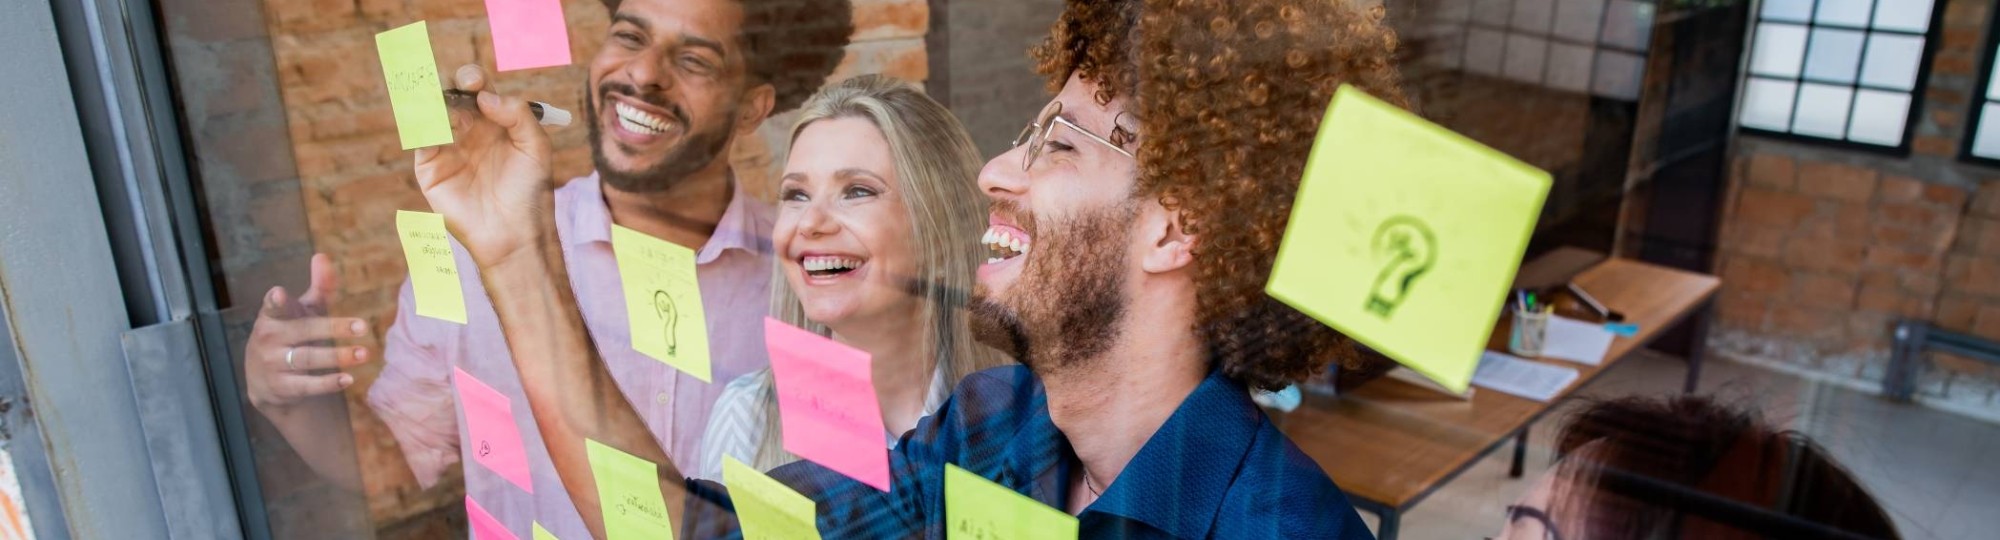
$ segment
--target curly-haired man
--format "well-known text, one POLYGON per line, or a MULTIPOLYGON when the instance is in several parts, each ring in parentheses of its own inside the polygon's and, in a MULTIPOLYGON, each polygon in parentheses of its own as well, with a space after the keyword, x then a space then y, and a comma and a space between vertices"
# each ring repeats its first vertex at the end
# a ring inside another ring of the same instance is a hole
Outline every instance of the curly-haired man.
MULTIPOLYGON (((713 376, 725 381, 769 366, 760 325, 769 296, 770 262, 767 244, 774 210, 746 194, 734 180, 728 159, 733 142, 754 132, 769 115, 796 108, 823 83, 841 59, 853 27, 849 0, 606 0, 612 20, 584 80, 585 115, 596 172, 553 189, 553 203, 539 219, 550 221, 574 279, 561 285, 577 292, 593 333, 612 339, 625 334, 626 314, 610 238, 613 223, 696 250, 698 279, 712 329, 713 376)), ((382 373, 368 392, 368 403, 392 432, 418 482, 427 487, 476 455, 456 411, 453 370, 461 370, 521 404, 525 400, 498 321, 477 279, 467 281, 468 325, 418 317, 411 284, 401 287, 397 320, 384 337, 382 373)), ((278 288, 269 293, 246 350, 246 380, 252 404, 274 423, 311 466, 332 481, 358 487, 351 456, 339 455, 347 423, 340 392, 353 383, 352 375, 322 370, 355 366, 371 359, 362 347, 324 347, 326 340, 368 335, 360 319, 324 317, 322 305, 333 284, 331 263, 322 255, 312 263, 312 288, 297 299, 278 288)), ((604 393, 637 409, 647 438, 693 464, 712 405, 724 387, 703 382, 627 348, 606 348, 603 359, 618 383, 604 393)), ((532 493, 485 467, 464 466, 466 492, 498 516, 521 516, 514 533, 526 538, 529 517, 563 538, 585 538, 585 524, 560 486, 526 410, 514 409, 527 444, 532 493)), ((419 174, 452 166, 451 151, 426 150, 418 161, 419 174)), ((476 91, 488 86, 486 73, 468 65, 455 75, 460 88, 476 91)), ((461 248, 459 268, 473 268, 461 248)))
MULTIPOLYGON (((944 470, 952 464, 1077 516, 1084 538, 1367 538, 1369 534, 1340 490, 1250 402, 1245 386, 1280 387, 1352 355, 1348 339, 1261 295, 1321 114, 1338 85, 1349 84, 1400 101, 1391 60, 1397 41, 1373 12, 1326 0, 1072 0, 1036 56, 1057 96, 1025 129, 1015 148, 988 163, 978 182, 993 203, 987 244, 994 255, 980 270, 973 306, 982 339, 1015 354, 1026 365, 982 371, 964 379, 944 406, 902 439, 891 453, 892 488, 884 492, 806 461, 780 467, 770 475, 817 502, 818 528, 828 538, 946 537, 944 470)), ((729 537, 738 526, 725 487, 684 479, 668 453, 646 436, 630 407, 591 391, 612 384, 564 285, 553 236, 536 209, 550 204, 531 176, 500 168, 419 174, 426 195, 479 260, 548 450, 585 518, 602 527, 584 440, 596 440, 655 462, 682 538, 729 537)), ((522 101, 497 97, 483 111, 515 144, 473 151, 496 162, 545 146, 522 101)))

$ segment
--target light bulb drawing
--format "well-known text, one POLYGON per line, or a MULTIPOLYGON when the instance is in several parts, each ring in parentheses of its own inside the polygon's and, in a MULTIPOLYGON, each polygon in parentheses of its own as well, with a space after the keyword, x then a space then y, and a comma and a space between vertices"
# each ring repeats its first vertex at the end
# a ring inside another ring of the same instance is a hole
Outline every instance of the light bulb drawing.
POLYGON ((1408 297, 1410 290, 1417 280, 1429 271, 1437 259, 1435 234, 1422 221, 1410 216, 1396 216, 1388 219, 1378 226, 1371 243, 1371 252, 1382 265, 1369 296, 1365 309, 1387 320, 1408 297))
POLYGON ((665 342, 667 346, 667 355, 672 356, 677 356, 678 341, 677 336, 678 309, 671 295, 662 290, 654 292, 654 307, 664 328, 665 342))

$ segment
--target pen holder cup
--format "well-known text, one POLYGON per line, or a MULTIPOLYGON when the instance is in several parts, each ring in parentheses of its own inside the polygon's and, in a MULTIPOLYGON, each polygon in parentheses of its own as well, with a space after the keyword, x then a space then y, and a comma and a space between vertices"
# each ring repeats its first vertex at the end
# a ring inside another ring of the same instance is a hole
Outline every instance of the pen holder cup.
POLYGON ((1513 322, 1511 326, 1508 349, 1515 355, 1530 359, 1539 357, 1543 351, 1547 328, 1551 314, 1547 312, 1536 310, 1524 310, 1517 308, 1513 312, 1513 322))

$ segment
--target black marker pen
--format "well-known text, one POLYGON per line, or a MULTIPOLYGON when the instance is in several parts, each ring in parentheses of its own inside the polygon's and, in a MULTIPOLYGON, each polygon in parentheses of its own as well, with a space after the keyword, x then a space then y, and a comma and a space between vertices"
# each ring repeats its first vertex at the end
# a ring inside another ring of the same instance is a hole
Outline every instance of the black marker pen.
MULTIPOLYGON (((561 127, 569 125, 572 119, 571 114, 564 110, 545 103, 530 101, 529 106, 532 113, 542 125, 561 127)), ((455 89, 451 89, 443 91, 448 101, 471 101, 476 100, 476 93, 455 89)))

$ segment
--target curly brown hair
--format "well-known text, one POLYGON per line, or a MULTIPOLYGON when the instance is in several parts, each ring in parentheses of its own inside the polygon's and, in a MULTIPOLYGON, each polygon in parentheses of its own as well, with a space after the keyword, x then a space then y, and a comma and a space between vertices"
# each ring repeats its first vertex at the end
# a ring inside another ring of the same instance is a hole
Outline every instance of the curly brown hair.
MULTIPOLYGON (((741 37, 746 51, 748 73, 751 81, 772 84, 775 90, 775 103, 771 114, 775 115, 795 109, 824 85, 846 55, 845 48, 854 32, 852 3, 848 0, 738 0, 744 9, 743 33, 741 37)), ((615 13, 623 0, 602 0, 608 11, 615 13)))
POLYGON ((1336 89, 1345 83, 1407 108, 1393 60, 1399 40, 1383 22, 1383 8, 1358 9, 1345 0, 1070 0, 1047 40, 1032 52, 1053 93, 1074 74, 1097 85, 1100 106, 1128 95, 1127 110, 1139 120, 1138 191, 1177 212, 1185 229, 1200 238, 1194 251, 1198 304, 1196 330, 1228 376, 1258 388, 1277 389, 1310 376, 1336 359, 1346 368, 1364 363, 1350 338, 1263 294, 1322 115, 1336 89))

